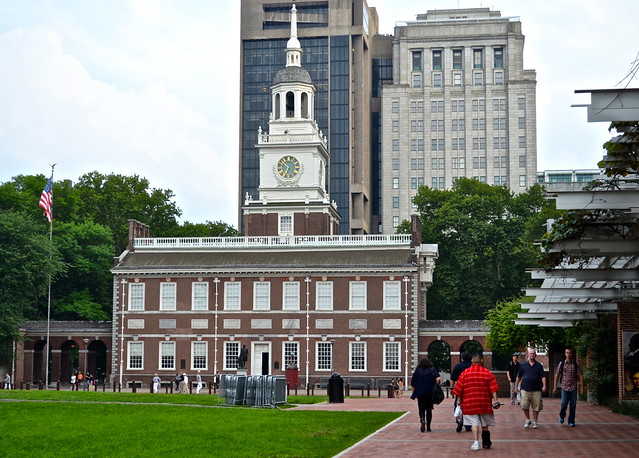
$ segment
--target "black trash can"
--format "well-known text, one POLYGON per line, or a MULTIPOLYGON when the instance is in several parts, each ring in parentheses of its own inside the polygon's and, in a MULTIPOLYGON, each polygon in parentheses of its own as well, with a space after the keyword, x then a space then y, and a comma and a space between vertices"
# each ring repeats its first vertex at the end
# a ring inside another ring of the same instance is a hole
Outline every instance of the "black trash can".
POLYGON ((338 373, 334 372, 331 376, 328 381, 328 390, 329 403, 344 403, 344 381, 338 373))

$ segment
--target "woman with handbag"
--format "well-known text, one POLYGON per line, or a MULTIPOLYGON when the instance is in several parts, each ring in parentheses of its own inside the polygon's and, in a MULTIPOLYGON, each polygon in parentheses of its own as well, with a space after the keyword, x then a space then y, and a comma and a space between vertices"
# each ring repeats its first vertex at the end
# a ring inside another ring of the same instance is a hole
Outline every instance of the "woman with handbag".
POLYGON ((441 380, 439 372, 434 368, 432 362, 427 358, 423 358, 415 370, 411 380, 411 385, 413 389, 411 399, 417 399, 420 421, 421 425, 420 432, 431 431, 431 427, 433 404, 433 391, 435 386, 440 384, 441 380))

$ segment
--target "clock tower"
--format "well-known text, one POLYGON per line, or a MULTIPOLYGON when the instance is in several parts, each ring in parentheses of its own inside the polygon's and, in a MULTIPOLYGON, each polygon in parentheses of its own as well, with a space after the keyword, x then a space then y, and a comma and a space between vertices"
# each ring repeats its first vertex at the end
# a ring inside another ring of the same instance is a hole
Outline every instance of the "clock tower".
POLYGON ((259 195, 257 199, 247 194, 242 208, 247 236, 308 235, 336 235, 340 217, 335 202, 331 201, 326 188, 329 157, 326 138, 313 118, 315 94, 315 87, 308 72, 301 66, 302 49, 297 36, 297 12, 294 4, 291 10, 291 35, 286 48, 286 66, 275 75, 271 88, 272 111, 269 118, 268 131, 258 130, 258 142, 260 169, 259 195))

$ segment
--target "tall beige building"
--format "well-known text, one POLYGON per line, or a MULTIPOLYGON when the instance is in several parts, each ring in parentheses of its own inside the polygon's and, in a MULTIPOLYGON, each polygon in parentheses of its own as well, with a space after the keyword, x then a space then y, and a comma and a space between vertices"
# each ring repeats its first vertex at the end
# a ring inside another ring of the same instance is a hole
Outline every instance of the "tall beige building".
POLYGON ((479 8, 429 11, 417 16, 417 21, 397 23, 392 43, 393 80, 382 86, 381 101, 382 137, 381 157, 382 195, 382 233, 393 233, 397 225, 416 211, 411 202, 419 186, 426 185, 436 189, 449 189, 458 177, 471 177, 490 184, 506 186, 516 192, 524 191, 536 182, 536 74, 534 70, 525 70, 523 65, 524 37, 519 17, 502 17, 499 11, 479 8))

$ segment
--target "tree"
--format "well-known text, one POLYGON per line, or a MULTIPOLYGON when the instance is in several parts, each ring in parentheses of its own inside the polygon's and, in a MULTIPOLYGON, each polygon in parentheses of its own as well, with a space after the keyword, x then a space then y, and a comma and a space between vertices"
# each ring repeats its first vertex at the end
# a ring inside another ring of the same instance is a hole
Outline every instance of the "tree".
POLYGON ((422 239, 426 242, 439 244, 439 255, 434 273, 434 282, 429 291, 428 319, 479 319, 498 302, 508 298, 519 297, 521 288, 529 282, 525 271, 534 261, 536 256, 533 241, 541 232, 542 223, 541 218, 553 212, 554 202, 546 200, 542 189, 536 185, 524 193, 515 194, 504 187, 492 186, 473 179, 459 178, 451 190, 437 190, 422 186, 413 200, 419 210, 422 223, 422 239))
POLYGON ((115 255, 120 254, 128 244, 128 219, 134 219, 139 220, 152 227, 154 234, 161 236, 175 229, 178 225, 177 218, 181 215, 181 211, 172 200, 174 196, 172 190, 150 189, 148 180, 135 175, 131 177, 113 174, 106 175, 96 172, 92 172, 81 176, 75 187, 79 197, 79 216, 108 227, 113 234, 115 245, 115 255))
POLYGON ((220 221, 212 222, 207 220, 205 223, 193 223, 186 221, 181 225, 174 228, 164 235, 171 237, 235 237, 241 234, 232 226, 220 221))
POLYGON ((529 345, 536 347, 547 347, 551 342, 558 341, 565 342, 566 340, 563 330, 558 328, 544 328, 525 325, 518 325, 514 323, 517 318, 517 314, 524 311, 519 300, 500 302, 487 313, 486 323, 489 328, 489 332, 487 336, 487 344, 492 351, 504 355, 511 354, 515 351, 522 351, 529 345))
POLYGON ((26 319, 33 319, 46 317, 47 296, 49 279, 55 279, 65 268, 60 256, 49 240, 48 235, 42 226, 37 225, 32 217, 25 213, 0 210, 0 277, 0 342, 8 342, 18 337, 18 329, 21 322, 26 319))
POLYGON ((68 266, 67 271, 55 283, 52 291, 55 299, 55 306, 52 311, 55 319, 94 319, 88 316, 95 316, 99 310, 105 315, 110 312, 110 305, 112 298, 112 276, 110 272, 113 260, 112 234, 108 228, 92 222, 87 222, 78 224, 58 222, 54 225, 54 245, 68 266), (78 302, 78 313, 72 318, 69 313, 76 301, 78 302), (94 311, 87 313, 89 302, 93 304, 94 311))

